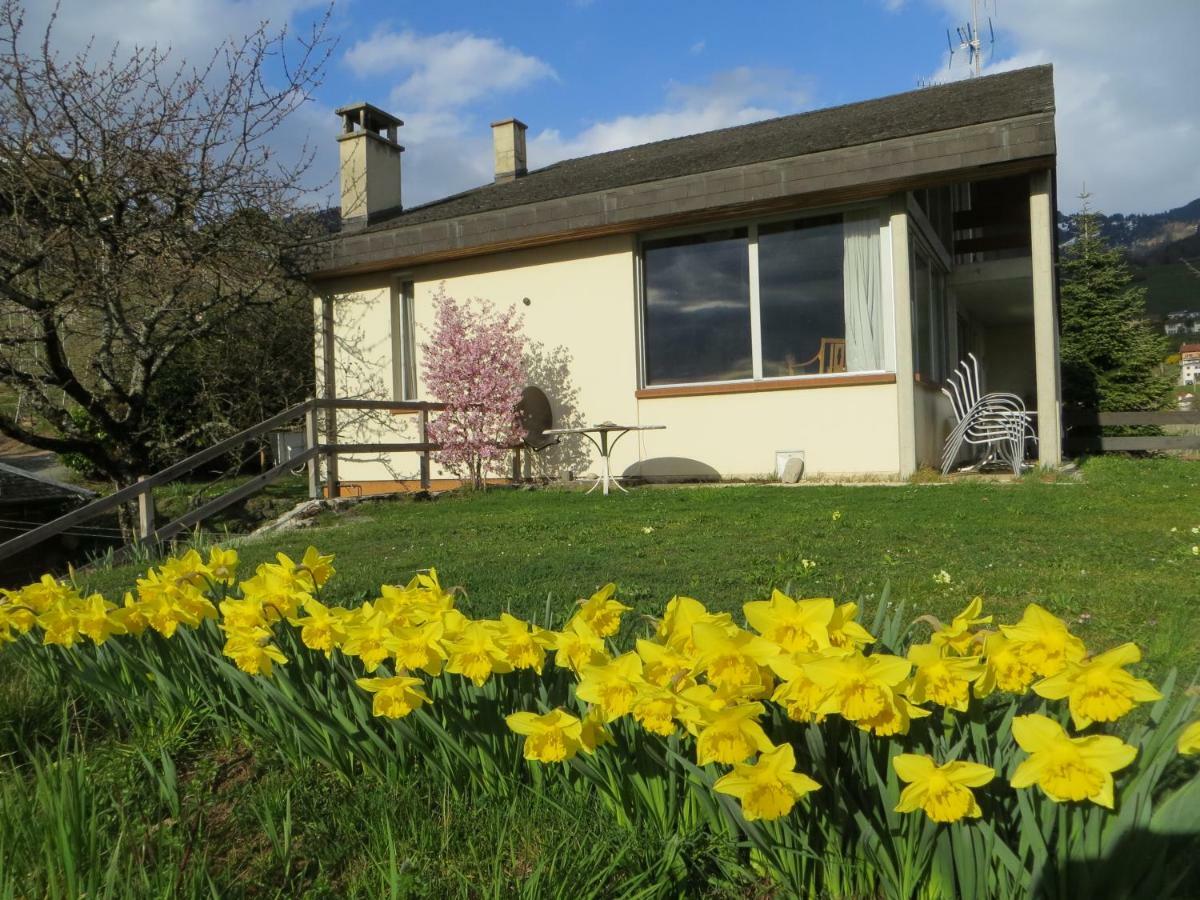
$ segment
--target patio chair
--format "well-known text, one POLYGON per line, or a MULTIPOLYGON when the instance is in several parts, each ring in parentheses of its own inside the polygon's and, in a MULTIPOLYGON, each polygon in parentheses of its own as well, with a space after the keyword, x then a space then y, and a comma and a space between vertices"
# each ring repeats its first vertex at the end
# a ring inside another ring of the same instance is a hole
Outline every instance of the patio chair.
POLYGON ((942 457, 942 474, 948 475, 963 446, 983 447, 979 468, 997 459, 1010 467, 1019 476, 1024 458, 1026 441, 1031 438, 1036 441, 1031 419, 1021 398, 1013 394, 1000 392, 981 394, 978 359, 972 354, 967 354, 970 365, 964 360, 947 380, 947 386, 941 390, 949 398, 956 422, 945 442, 942 457))

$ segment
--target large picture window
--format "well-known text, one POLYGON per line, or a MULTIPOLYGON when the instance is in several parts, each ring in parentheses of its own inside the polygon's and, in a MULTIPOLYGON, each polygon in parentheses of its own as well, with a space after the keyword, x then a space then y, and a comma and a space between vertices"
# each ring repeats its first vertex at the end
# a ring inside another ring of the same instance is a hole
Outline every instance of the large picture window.
POLYGON ((643 324, 645 384, 649 386, 703 382, 780 378, 883 370, 886 364, 883 335, 879 221, 877 210, 765 223, 643 243, 643 324))

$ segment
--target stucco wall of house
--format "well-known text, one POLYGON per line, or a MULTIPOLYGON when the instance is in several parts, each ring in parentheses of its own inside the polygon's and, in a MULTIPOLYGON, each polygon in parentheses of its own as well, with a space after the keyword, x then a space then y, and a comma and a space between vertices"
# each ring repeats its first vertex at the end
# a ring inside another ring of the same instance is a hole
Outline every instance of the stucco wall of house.
POLYGON ((917 466, 940 468, 941 462, 941 455, 946 437, 954 426, 953 411, 948 399, 940 390, 924 384, 915 385, 914 395, 916 430, 917 466))
MULTIPOLYGON (((621 235, 427 266, 388 276, 369 276, 325 284, 335 298, 337 395, 392 399, 393 281, 413 281, 418 346, 432 325, 433 299, 440 290, 460 300, 486 299, 498 307, 513 306, 522 314, 538 383, 556 404, 556 425, 611 421, 667 426, 664 430, 627 434, 612 454, 613 472, 666 478, 762 476, 774 471, 776 450, 804 450, 807 475, 894 477, 899 467, 897 404, 894 383, 717 395, 637 399, 638 345, 634 237, 621 235)), ((419 467, 415 454, 342 459, 339 473, 342 481, 380 481, 415 478, 419 467)), ((411 417, 371 416, 354 419, 341 414, 342 440, 415 441, 415 423, 411 417)), ((598 455, 581 438, 574 438, 535 457, 534 469, 550 475, 599 471, 598 455)), ((429 396, 418 370, 419 397, 429 396)), ((434 478, 449 475, 434 466, 434 478)))

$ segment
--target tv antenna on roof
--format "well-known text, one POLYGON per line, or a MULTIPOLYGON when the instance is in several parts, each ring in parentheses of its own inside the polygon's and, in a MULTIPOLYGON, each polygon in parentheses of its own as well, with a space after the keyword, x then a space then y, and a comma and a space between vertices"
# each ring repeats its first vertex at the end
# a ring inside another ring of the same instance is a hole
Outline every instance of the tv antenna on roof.
MULTIPOLYGON (((979 23, 980 0, 972 0, 972 16, 970 21, 955 28, 959 41, 957 49, 968 53, 968 63, 975 77, 981 74, 984 41, 982 38, 979 23)), ((990 50, 994 49, 995 39, 991 16, 987 21, 989 34, 986 42, 990 50)), ((952 66, 956 49, 948 29, 947 31, 947 38, 950 54, 948 67, 952 66)))

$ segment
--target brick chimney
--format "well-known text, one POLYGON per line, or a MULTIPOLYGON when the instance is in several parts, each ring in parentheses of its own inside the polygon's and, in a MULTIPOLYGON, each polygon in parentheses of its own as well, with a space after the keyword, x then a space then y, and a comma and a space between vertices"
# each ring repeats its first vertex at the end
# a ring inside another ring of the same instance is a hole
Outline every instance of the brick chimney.
POLYGON ((342 228, 346 230, 362 227, 401 209, 401 154, 404 149, 397 141, 398 128, 404 124, 401 120, 370 104, 359 102, 336 109, 343 123, 338 138, 342 228))
POLYGON ((492 122, 495 173, 494 178, 495 182, 511 181, 527 174, 526 133, 527 125, 514 118, 492 122))

